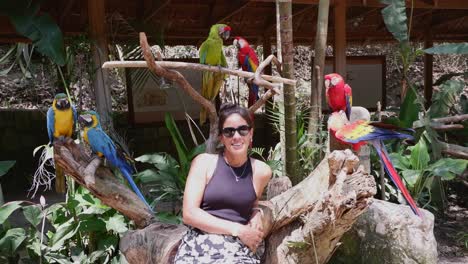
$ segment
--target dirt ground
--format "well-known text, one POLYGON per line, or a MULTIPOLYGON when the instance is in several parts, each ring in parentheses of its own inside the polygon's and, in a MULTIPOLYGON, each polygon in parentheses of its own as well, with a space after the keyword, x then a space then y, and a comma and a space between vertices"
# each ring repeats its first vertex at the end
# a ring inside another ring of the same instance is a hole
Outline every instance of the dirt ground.
POLYGON ((468 263, 468 245, 464 245, 468 242, 468 198, 466 195, 468 188, 460 183, 454 182, 449 186, 448 195, 448 207, 444 215, 445 216, 436 216, 436 220, 434 230, 434 234, 438 243, 439 263, 443 264, 456 263, 468 263), (463 233, 465 236, 464 241, 461 237, 463 233))

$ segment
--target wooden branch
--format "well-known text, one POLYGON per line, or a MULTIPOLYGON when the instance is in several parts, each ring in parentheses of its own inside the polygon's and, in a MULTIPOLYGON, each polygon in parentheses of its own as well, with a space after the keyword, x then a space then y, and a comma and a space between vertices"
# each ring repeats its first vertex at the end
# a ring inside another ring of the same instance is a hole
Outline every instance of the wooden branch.
MULTIPOLYGON (((162 67, 172 69, 188 69, 200 71, 208 71, 228 74, 245 78, 254 78, 254 73, 244 71, 240 70, 236 70, 215 66, 206 65, 195 63, 182 62, 164 61, 159 61, 155 63, 162 67)), ((106 61, 102 66, 102 68, 147 68, 148 66, 146 61, 106 61)), ((296 85, 296 80, 289 79, 275 76, 267 75, 261 75, 261 78, 271 82, 278 83, 283 83, 292 85, 296 85)))
POLYGON ((270 64, 273 61, 277 67, 278 72, 281 74, 281 65, 277 59, 274 55, 270 55, 259 65, 255 73, 254 74, 254 83, 265 88, 273 90, 276 94, 280 94, 280 92, 278 88, 278 85, 275 85, 265 80, 261 74, 266 66, 270 64))
POLYGON ((67 175, 70 175, 76 182, 89 190, 92 194, 98 198, 105 204, 117 210, 130 219, 134 221, 137 226, 141 228, 145 227, 155 221, 153 215, 135 193, 119 181, 108 168, 103 167, 99 167, 100 161, 97 157, 93 158, 87 154, 83 147, 74 143, 72 139, 54 141, 54 161, 63 168, 67 175))
POLYGON ((433 122, 442 123, 448 123, 459 122, 463 121, 468 120, 468 114, 462 114, 464 115, 459 115, 448 117, 438 118, 432 119, 433 122))
POLYGON ((448 155, 464 159, 468 159, 468 147, 458 146, 460 145, 451 144, 439 141, 442 147, 442 152, 448 155))
POLYGON ((272 90, 267 90, 262 96, 259 100, 256 101, 254 105, 253 105, 248 109, 250 113, 255 113, 256 109, 257 110, 268 101, 271 97, 275 95, 275 92, 272 90))
POLYGON ((171 80, 175 82, 194 100, 207 110, 210 122, 210 134, 209 138, 206 143, 206 151, 209 153, 214 153, 216 149, 218 132, 217 127, 218 119, 214 103, 208 100, 198 93, 190 84, 183 75, 178 72, 174 70, 167 69, 158 64, 162 63, 160 62, 156 63, 147 40, 145 33, 140 32, 140 43, 148 68, 154 73, 167 79, 171 80))
POLYGON ((445 125, 435 124, 430 126, 437 131, 448 131, 462 129, 465 127, 461 124, 453 124, 445 125))
POLYGON ((173 70, 169 70, 161 66, 159 61, 157 64, 153 56, 150 46, 148 44, 147 39, 145 33, 141 32, 140 35, 140 43, 144 57, 146 61, 147 67, 154 73, 167 79, 171 80, 175 82, 190 96, 198 103, 205 108, 206 108, 210 115, 216 115, 216 112, 214 104, 199 94, 190 84, 184 77, 183 75, 178 72, 173 70))

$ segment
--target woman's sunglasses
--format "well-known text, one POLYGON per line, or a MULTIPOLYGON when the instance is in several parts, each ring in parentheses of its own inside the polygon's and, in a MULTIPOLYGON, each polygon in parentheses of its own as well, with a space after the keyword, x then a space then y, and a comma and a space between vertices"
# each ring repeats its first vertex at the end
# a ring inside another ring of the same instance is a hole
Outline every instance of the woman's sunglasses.
POLYGON ((251 128, 250 126, 246 125, 242 125, 236 128, 232 127, 226 127, 222 129, 222 135, 228 138, 232 138, 235 134, 236 130, 241 136, 246 136, 249 132, 251 128))

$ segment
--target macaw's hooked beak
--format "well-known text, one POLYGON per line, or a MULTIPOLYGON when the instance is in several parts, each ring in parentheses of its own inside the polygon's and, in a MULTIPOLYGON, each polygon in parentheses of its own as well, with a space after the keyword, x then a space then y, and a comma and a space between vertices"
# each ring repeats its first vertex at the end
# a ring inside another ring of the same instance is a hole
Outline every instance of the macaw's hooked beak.
POLYGON ((236 39, 234 39, 233 44, 234 47, 239 48, 240 48, 239 41, 236 39))
POLYGON ((330 86, 330 79, 325 79, 325 80, 324 84, 325 82, 325 87, 327 90, 330 86))
POLYGON ((58 99, 56 105, 58 109, 65 109, 69 107, 69 103, 67 98, 62 98, 64 99, 58 99))
POLYGON ((230 36, 230 31, 225 31, 222 33, 222 37, 224 40, 228 40, 230 36))
POLYGON ((78 121, 83 124, 89 124, 93 122, 92 116, 88 114, 83 114, 79 116, 78 121))

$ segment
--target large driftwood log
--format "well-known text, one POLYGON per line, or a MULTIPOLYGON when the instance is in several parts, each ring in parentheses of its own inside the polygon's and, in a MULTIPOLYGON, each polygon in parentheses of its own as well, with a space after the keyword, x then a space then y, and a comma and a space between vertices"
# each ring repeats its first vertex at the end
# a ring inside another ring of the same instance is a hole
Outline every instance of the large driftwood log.
MULTIPOLYGON (((325 263, 333 253, 341 236, 350 228, 356 219, 367 207, 376 191, 374 179, 357 166, 359 159, 349 150, 335 151, 322 161, 312 173, 299 184, 288 190, 261 204, 265 215, 264 226, 268 236, 264 263, 325 263)), ((80 184, 86 187, 106 204, 116 209, 135 222, 140 229, 128 232, 120 241, 120 248, 130 263, 171 263, 181 238, 187 229, 183 226, 155 222, 152 215, 134 193, 120 182, 109 169, 99 166, 99 160, 88 155, 84 149, 71 140, 55 142, 55 161, 80 184)))

